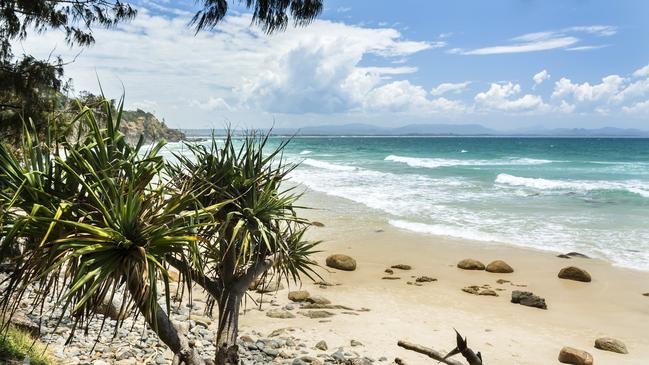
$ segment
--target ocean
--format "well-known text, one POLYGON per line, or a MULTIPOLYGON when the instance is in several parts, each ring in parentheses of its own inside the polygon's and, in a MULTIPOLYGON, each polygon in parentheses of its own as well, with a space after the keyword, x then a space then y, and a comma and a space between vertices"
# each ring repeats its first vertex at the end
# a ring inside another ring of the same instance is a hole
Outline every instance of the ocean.
MULTIPOLYGON (((285 148, 284 159, 300 165, 290 176, 291 180, 313 190, 362 204, 397 228, 429 234, 474 240, 488 244, 493 241, 559 252, 576 251, 608 260, 616 265, 649 271, 649 139, 580 138, 414 137, 297 137, 285 148)), ((181 144, 170 144, 169 149, 179 151, 181 144)), ((277 145, 283 138, 271 138, 271 145, 277 145)))

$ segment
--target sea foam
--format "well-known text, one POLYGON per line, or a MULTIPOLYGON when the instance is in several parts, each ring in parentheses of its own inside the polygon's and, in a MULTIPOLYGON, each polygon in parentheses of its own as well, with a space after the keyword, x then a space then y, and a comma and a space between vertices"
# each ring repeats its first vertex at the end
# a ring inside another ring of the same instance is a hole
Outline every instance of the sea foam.
POLYGON ((404 163, 412 167, 429 168, 433 168, 459 166, 488 166, 511 165, 534 165, 545 164, 555 162, 550 160, 526 158, 515 158, 500 160, 472 160, 435 158, 419 158, 393 155, 389 155, 383 160, 395 162, 404 163))
POLYGON ((577 180, 557 180, 538 178, 528 178, 515 176, 503 173, 497 176, 495 183, 512 186, 521 186, 541 190, 565 190, 575 192, 586 192, 600 190, 616 190, 625 191, 649 198, 649 185, 638 181, 621 181, 617 182, 613 181, 577 180))

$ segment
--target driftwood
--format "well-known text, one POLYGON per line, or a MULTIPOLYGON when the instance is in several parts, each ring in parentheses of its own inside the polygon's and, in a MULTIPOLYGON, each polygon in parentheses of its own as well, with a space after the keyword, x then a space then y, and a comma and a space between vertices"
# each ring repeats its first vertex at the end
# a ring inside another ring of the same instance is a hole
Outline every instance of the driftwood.
POLYGON ((405 341, 399 341, 398 346, 424 355, 448 365, 465 365, 461 362, 449 358, 460 353, 465 358, 470 365, 483 365, 482 358, 480 352, 476 353, 468 347, 467 339, 462 337, 456 329, 456 335, 457 347, 447 354, 445 355, 433 349, 405 341))

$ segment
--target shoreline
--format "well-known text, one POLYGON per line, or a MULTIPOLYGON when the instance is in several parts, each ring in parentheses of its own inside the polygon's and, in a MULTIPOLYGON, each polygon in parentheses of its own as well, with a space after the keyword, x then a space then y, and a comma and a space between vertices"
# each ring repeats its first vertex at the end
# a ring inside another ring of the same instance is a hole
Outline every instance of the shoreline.
MULTIPOLYGON (((525 365, 557 363, 557 356, 563 345, 589 351, 600 364, 646 364, 649 354, 649 299, 641 294, 649 292, 649 272, 615 266, 601 259, 562 259, 547 251, 508 244, 475 242, 401 230, 367 213, 364 206, 309 190, 299 203, 312 207, 325 199, 328 206, 299 212, 309 219, 324 223, 324 228, 312 227, 307 238, 323 241, 315 258, 323 267, 320 272, 324 280, 341 285, 321 288, 306 279, 301 286, 312 294, 324 296, 334 303, 355 308, 367 307, 371 311, 352 316, 337 314, 327 323, 299 316, 293 319, 269 319, 261 311, 251 310, 241 317, 242 332, 253 330, 265 332, 288 326, 302 329, 304 336, 314 344, 325 339, 331 348, 348 345, 351 340, 361 341, 364 346, 353 350, 375 359, 384 356, 391 360, 398 356, 409 364, 427 364, 432 360, 397 347, 397 340, 405 340, 431 347, 444 352, 454 347, 454 327, 467 337, 470 345, 475 351, 481 351, 486 363, 525 365), (516 271, 511 274, 493 274, 482 271, 467 271, 456 268, 457 262, 466 258, 475 258, 486 264, 499 258, 510 264, 516 271), (548 311, 510 303, 511 290, 528 290, 546 299, 548 311), (357 271, 345 272, 324 267, 324 259, 333 252, 349 255, 358 261, 357 271), (557 274, 562 267, 574 265, 588 270, 594 278, 590 284, 558 279, 557 274), (595 339, 607 336, 622 340, 629 349, 629 354, 623 355, 597 350, 593 347, 595 339), (486 284, 499 291, 497 297, 471 295, 461 291, 462 287, 486 284), (407 264, 414 268, 410 271, 393 270, 400 280, 382 280, 384 269, 396 264, 407 264), (418 286, 406 284, 422 274, 438 280, 418 286), (513 283, 497 284, 497 279, 505 279, 513 283)), ((287 288, 271 295, 279 305, 287 304, 287 288)))

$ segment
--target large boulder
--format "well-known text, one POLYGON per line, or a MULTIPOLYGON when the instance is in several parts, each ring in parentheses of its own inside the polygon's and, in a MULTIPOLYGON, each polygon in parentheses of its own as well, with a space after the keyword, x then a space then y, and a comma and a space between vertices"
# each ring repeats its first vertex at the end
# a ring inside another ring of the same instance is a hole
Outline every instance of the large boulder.
POLYGON ((561 269, 558 275, 559 278, 570 280, 584 282, 591 282, 591 276, 586 270, 573 266, 569 266, 561 269))
POLYGON ((532 292, 514 290, 512 293, 511 303, 520 304, 526 306, 533 307, 546 310, 547 309, 547 305, 544 299, 531 293, 532 292))
POLYGON ((479 261, 474 259, 465 259, 461 261, 457 264, 458 268, 466 270, 485 270, 485 265, 479 261))
POLYGON ((354 271, 357 265, 355 260, 349 256, 341 254, 336 254, 329 256, 326 260, 326 265, 332 268, 347 271, 354 271))
POLYGON ((497 261, 493 261, 486 266, 486 271, 492 273, 512 273, 515 271, 514 270, 510 265, 505 262, 501 260, 495 260, 497 261))
POLYGON ((595 348, 606 351, 618 353, 623 354, 629 354, 625 344, 621 341, 613 338, 607 337, 602 338, 598 338, 595 342, 595 348))
POLYGON ((569 347, 562 348, 558 357, 559 362, 566 364, 581 365, 593 365, 594 361, 592 355, 585 351, 580 350, 569 347))

